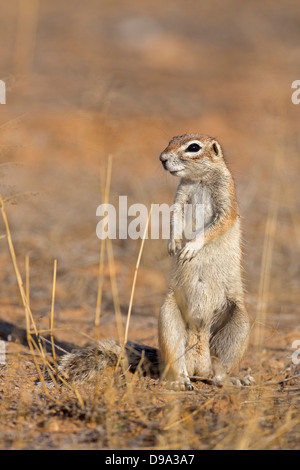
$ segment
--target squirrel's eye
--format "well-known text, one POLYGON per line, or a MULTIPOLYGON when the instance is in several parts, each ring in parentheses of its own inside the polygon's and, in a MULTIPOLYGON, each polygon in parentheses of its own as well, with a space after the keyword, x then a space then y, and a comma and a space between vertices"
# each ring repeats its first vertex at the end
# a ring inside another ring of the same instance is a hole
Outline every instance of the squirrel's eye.
POLYGON ((198 152, 201 148, 197 143, 193 143, 191 144, 187 147, 186 152, 198 152))

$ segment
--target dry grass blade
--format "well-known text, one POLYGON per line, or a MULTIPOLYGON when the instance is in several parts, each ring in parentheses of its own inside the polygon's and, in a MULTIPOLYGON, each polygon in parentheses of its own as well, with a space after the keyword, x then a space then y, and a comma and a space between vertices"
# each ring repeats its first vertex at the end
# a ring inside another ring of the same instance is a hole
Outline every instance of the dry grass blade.
MULTIPOLYGON (((95 360, 97 360, 98 350, 96 344, 99 339, 99 330, 101 310, 102 303, 103 281, 104 266, 105 246, 105 241, 104 233, 102 233, 100 247, 99 261, 98 278, 98 284, 96 306, 94 325, 95 352, 95 360)), ((111 182, 112 162, 112 157, 113 156, 109 155, 107 167, 105 186, 103 194, 103 201, 105 207, 107 206, 109 198, 110 186, 111 182)), ((99 391, 99 378, 97 377, 95 384, 94 401, 94 405, 97 402, 95 401, 99 391)))
MULTIPOLYGON (((130 298, 127 316, 124 337, 121 352, 119 356, 115 370, 117 370, 120 364, 125 348, 128 338, 129 327, 133 302, 134 295, 137 277, 138 271, 143 250, 147 232, 151 216, 152 209, 152 205, 151 205, 146 225, 144 231, 140 248, 137 259, 133 280, 130 298)), ((125 368, 126 370, 126 363, 125 368)), ((126 357, 125 360, 126 362, 126 357)))
MULTIPOLYGON (((25 277, 26 295, 29 308, 30 306, 30 262, 29 257, 30 256, 26 255, 25 262, 25 277)), ((31 329, 30 328, 29 323, 27 326, 27 330, 31 329)))
POLYGON ((278 178, 275 177, 269 205, 269 210, 265 228, 265 233, 261 268, 259 288, 257 313, 255 342, 258 346, 262 344, 265 332, 266 311, 268 300, 270 285, 272 261, 274 246, 278 212, 280 189, 280 182, 278 178))
POLYGON ((38 192, 27 191, 29 192, 16 193, 4 199, 3 201, 5 204, 9 203, 7 202, 16 203, 17 199, 20 198, 25 199, 29 197, 34 196, 34 197, 38 195, 38 192))
POLYGON ((50 336, 52 347, 52 354, 56 369, 57 367, 56 354, 54 340, 53 332, 54 322, 54 313, 55 295, 56 285, 57 265, 57 260, 54 260, 54 261, 53 282, 52 287, 51 312, 50 310, 50 326, 49 324, 50 330, 50 336))
MULTIPOLYGON (((102 234, 100 247, 99 266, 98 283, 97 296, 95 316, 94 325, 95 323, 95 340, 97 340, 99 334, 98 330, 100 322, 101 308, 102 301, 103 279, 104 262, 105 248, 105 239, 104 234, 102 234)), ((104 201, 104 206, 107 206, 109 198, 110 186, 111 181, 112 161, 112 156, 110 155, 108 159, 106 179, 103 197, 104 201)))
POLYGON ((152 204, 151 206, 143 235, 141 244, 135 268, 134 276, 132 286, 130 299, 127 317, 124 339, 124 345, 126 344, 128 339, 129 325, 130 321, 134 295, 137 277, 138 271, 143 250, 150 219, 152 210, 152 204))
POLYGON ((300 218, 295 202, 295 200, 292 194, 290 187, 287 184, 285 187, 285 192, 290 213, 290 216, 293 224, 297 242, 298 244, 298 248, 300 248, 300 218))
POLYGON ((119 340, 121 341, 124 336, 123 326, 119 298, 116 277, 116 272, 114 259, 113 248, 111 239, 107 238, 107 249, 108 261, 110 276, 111 284, 113 299, 116 322, 118 333, 119 340))

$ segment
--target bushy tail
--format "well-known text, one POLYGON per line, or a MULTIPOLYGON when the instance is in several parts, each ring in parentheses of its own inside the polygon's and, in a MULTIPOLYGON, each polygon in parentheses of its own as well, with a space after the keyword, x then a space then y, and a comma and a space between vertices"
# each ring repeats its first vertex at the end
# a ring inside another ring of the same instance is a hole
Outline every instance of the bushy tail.
MULTIPOLYGON (((104 340, 96 342, 96 350, 94 345, 79 349, 74 350, 70 353, 65 354, 60 360, 58 367, 58 373, 66 379, 75 383, 82 383, 93 379, 102 371, 111 366, 116 366, 122 350, 121 344, 114 340, 104 340)), ((159 378, 159 368, 158 349, 134 343, 129 341, 126 345, 121 363, 126 356, 126 362, 131 372, 135 372, 139 368, 144 375, 148 375, 154 378, 159 378)))

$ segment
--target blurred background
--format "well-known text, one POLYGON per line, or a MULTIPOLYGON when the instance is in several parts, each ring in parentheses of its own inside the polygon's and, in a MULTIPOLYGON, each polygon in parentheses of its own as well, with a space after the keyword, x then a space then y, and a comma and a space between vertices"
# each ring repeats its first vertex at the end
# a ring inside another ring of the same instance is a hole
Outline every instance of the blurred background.
MULTIPOLYGON (((0 188, 4 199, 21 270, 25 277, 25 257, 29 255, 31 307, 40 326, 48 318, 51 299, 53 260, 58 259, 58 271, 55 319, 63 337, 82 345, 87 341, 78 332, 92 333, 97 292, 100 243, 96 236, 96 208, 101 203, 108 158, 112 156, 110 203, 117 203, 119 195, 127 195, 129 203, 172 203, 178 180, 164 172, 157 158, 172 136, 190 132, 200 132, 218 138, 236 182, 244 233, 244 275, 248 308, 253 319, 264 319, 268 341, 278 341, 279 335, 286 344, 298 338, 300 250, 299 197, 299 135, 300 107, 291 103, 292 81, 299 79, 300 32, 300 6, 297 0, 252 2, 206 0, 166 1, 88 0, 84 1, 2 0, 0 20, 0 77, 7 85, 6 105, 0 105, 0 188)), ((165 240, 146 240, 138 277, 132 315, 130 338, 156 344, 156 318, 167 288, 169 265, 165 240)), ((5 238, 0 238, 0 318, 24 325, 24 316, 5 238)), ((113 244, 119 300, 122 312, 126 318, 134 269, 140 245, 140 241, 116 240, 113 244)), ((102 337, 117 337, 109 267, 105 263, 100 329, 102 337)), ((2 220, 0 236, 4 234, 2 220)))

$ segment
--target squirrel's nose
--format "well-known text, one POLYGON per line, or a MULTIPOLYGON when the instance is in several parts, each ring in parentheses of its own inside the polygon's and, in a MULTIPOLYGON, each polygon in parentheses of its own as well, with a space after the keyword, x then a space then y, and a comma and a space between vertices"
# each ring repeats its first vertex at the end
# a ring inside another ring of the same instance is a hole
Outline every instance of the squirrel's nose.
POLYGON ((162 163, 166 162, 168 159, 168 157, 166 153, 164 152, 161 153, 159 158, 162 163))

